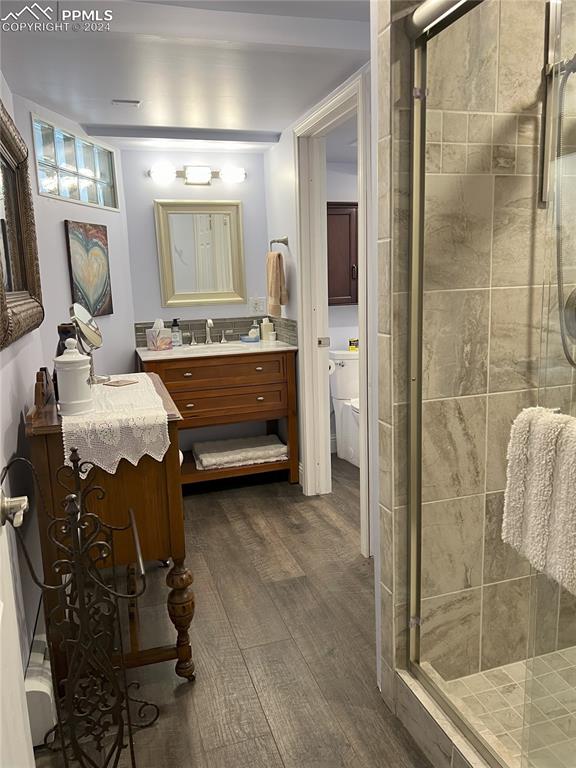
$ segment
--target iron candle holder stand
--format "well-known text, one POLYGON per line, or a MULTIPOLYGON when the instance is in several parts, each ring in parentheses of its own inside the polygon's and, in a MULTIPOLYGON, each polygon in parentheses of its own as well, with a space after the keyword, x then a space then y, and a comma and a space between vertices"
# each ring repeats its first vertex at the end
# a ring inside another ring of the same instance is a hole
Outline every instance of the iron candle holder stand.
MULTIPOLYGON (((59 556, 51 565, 55 583, 46 583, 38 578, 18 528, 14 528, 33 580, 43 593, 51 607, 46 613, 47 634, 56 702, 57 724, 46 734, 45 745, 62 753, 65 768, 74 763, 86 768, 116 768, 125 749, 129 749, 131 767, 136 768, 132 730, 150 727, 159 717, 159 707, 132 695, 140 684, 127 681, 123 650, 119 606, 121 600, 132 601, 142 595, 146 588, 146 576, 133 509, 128 511, 129 520, 126 526, 112 526, 104 523, 96 513, 89 511, 86 502, 92 495, 98 500, 105 498, 105 491, 91 481, 93 464, 81 461, 76 449, 71 449, 69 465, 65 464, 56 472, 58 484, 69 492, 63 502, 64 514, 56 517, 44 503, 48 520, 47 534, 59 556), (136 556, 136 567, 130 571, 134 591, 125 593, 118 590, 114 554, 114 533, 131 530, 136 556), (58 685, 54 660, 58 655, 65 658, 67 674, 58 685)), ((30 461, 18 457, 8 465, 2 475, 3 480, 9 468, 17 462, 24 462, 36 474, 30 461)))

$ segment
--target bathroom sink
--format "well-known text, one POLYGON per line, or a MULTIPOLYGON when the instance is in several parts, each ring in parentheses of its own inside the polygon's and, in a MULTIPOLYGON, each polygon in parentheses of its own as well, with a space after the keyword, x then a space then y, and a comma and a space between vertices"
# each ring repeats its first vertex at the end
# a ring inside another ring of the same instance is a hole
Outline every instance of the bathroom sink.
POLYGON ((215 343, 207 345, 206 344, 186 345, 170 350, 170 356, 176 356, 193 357, 207 355, 213 356, 228 352, 232 350, 239 351, 250 345, 239 342, 228 342, 225 344, 215 343))
POLYGON ((233 349, 236 350, 243 350, 251 345, 240 342, 227 342, 224 344, 218 343, 214 343, 210 345, 201 344, 184 347, 188 354, 196 355, 199 354, 207 354, 216 355, 233 349))
POLYGON ((215 357, 219 356, 282 351, 296 348, 282 342, 269 342, 248 343, 237 341, 231 341, 223 344, 218 342, 210 344, 185 345, 168 350, 160 351, 155 351, 139 348, 137 352, 141 360, 146 361, 193 358, 198 357, 215 357))

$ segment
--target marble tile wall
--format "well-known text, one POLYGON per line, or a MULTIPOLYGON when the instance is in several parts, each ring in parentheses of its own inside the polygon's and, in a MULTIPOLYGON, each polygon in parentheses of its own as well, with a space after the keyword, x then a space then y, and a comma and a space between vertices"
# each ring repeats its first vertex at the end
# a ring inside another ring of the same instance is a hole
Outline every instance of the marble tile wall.
POLYGON ((376 11, 377 35, 377 79, 378 97, 377 156, 378 178, 378 244, 379 278, 378 335, 379 361, 379 448, 380 538, 381 566, 380 579, 381 631, 380 644, 381 666, 380 681, 383 698, 395 710, 395 610, 394 591, 395 587, 394 560, 391 554, 396 549, 394 511, 395 483, 394 471, 395 435, 395 411, 393 407, 393 373, 394 367, 392 341, 393 311, 392 293, 393 285, 391 236, 392 168, 391 133, 392 129, 391 84, 392 63, 391 58, 391 0, 379 0, 372 8, 376 11))
MULTIPOLYGON (((510 426, 520 409, 538 401, 543 282, 545 278, 546 214, 537 204, 541 112, 540 59, 534 53, 534 40, 544 40, 545 0, 487 0, 429 44, 423 365, 423 473, 422 658, 434 663, 441 675, 452 678, 516 661, 527 655, 530 576, 527 567, 499 538, 505 480, 505 456, 510 426), (506 621, 512 611, 517 620, 506 621)), ((379 132, 378 137, 380 298, 379 315, 380 380, 381 574, 383 620, 382 659, 385 679, 406 660, 408 570, 407 479, 408 330, 410 107, 410 49, 403 22, 416 4, 394 0, 378 33, 379 132)), ((548 354, 546 399, 570 403, 572 380, 557 348, 548 354)), ((551 591, 539 610, 552 614, 567 597, 551 591)))
MULTIPOLYGON (((423 434, 423 583, 421 659, 430 662, 446 680, 524 659, 528 652, 530 581, 528 565, 500 540, 506 450, 511 422, 522 408, 537 402, 540 371, 546 211, 538 207, 538 156, 541 114, 540 63, 534 53, 534 40, 544 40, 544 2, 539 0, 488 0, 430 43, 428 55, 429 75, 425 224, 423 434), (453 630, 441 633, 443 619, 453 630)), ((551 623, 561 596, 547 590, 552 602, 540 601, 543 625, 551 623)), ((559 388, 571 381, 557 349, 553 385, 559 388)), ((551 643, 553 631, 541 635, 551 643)))
MULTIPOLYGON (((529 647, 529 595, 537 595, 535 607, 540 630, 535 653, 549 653, 573 644, 576 631, 576 600, 541 577, 531 576, 528 565, 500 540, 507 442, 512 421, 522 408, 537 403, 570 410, 576 386, 562 358, 552 296, 545 372, 541 367, 542 302, 546 306, 546 212, 537 206, 545 0, 487 0, 429 44, 428 66, 426 241, 423 358, 423 418, 422 637, 421 657, 447 679, 479 673, 525 658, 529 647)), ((409 255, 410 193, 410 45, 405 33, 405 18, 419 3, 406 0, 380 0, 378 38, 379 131, 378 136, 380 296, 379 313, 380 387, 380 527, 382 627, 382 694, 439 766, 482 765, 478 758, 445 743, 440 715, 431 719, 418 709, 416 683, 398 670, 406 667, 408 631, 408 564, 407 467, 409 255)), ((575 219, 564 240, 569 246, 576 235, 575 219)), ((576 119, 565 128, 573 133, 576 153, 576 119)))

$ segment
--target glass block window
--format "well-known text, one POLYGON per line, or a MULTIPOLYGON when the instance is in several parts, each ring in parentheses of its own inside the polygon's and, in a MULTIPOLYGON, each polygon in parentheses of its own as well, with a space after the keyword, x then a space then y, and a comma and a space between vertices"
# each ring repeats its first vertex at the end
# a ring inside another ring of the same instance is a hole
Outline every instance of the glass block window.
POLYGON ((114 171, 114 154, 109 150, 58 128, 44 121, 34 118, 33 125, 39 193, 102 207, 118 208, 114 171))

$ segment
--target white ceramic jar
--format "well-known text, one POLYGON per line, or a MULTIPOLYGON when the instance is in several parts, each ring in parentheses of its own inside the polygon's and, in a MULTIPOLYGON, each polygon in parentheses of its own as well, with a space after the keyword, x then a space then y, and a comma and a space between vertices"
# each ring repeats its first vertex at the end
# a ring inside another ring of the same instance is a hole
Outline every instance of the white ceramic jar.
POLYGON ((88 412, 93 409, 93 402, 90 381, 90 358, 80 353, 77 348, 77 339, 70 338, 65 341, 66 348, 62 355, 54 359, 55 367, 57 373, 60 411, 61 415, 73 415, 88 412))

